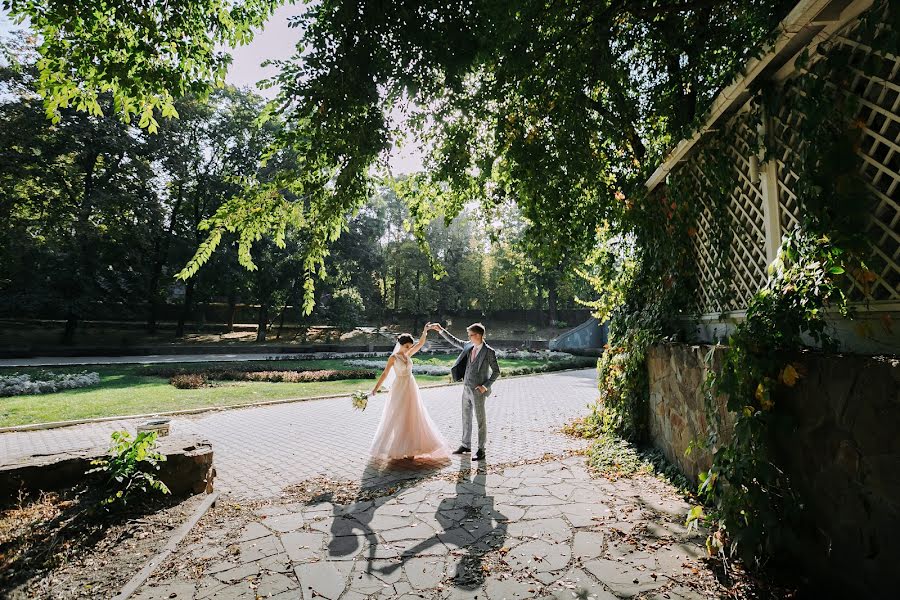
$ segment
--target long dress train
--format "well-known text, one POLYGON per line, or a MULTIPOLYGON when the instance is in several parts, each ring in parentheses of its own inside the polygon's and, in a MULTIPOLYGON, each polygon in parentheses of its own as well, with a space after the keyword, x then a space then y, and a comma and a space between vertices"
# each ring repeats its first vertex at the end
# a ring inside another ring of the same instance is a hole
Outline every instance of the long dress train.
POLYGON ((370 448, 370 454, 377 459, 388 460, 412 457, 433 460, 441 460, 449 458, 449 448, 444 438, 431 419, 423 403, 418 386, 412 373, 412 359, 403 355, 396 354, 393 368, 396 376, 391 388, 389 397, 384 407, 381 419, 370 448))

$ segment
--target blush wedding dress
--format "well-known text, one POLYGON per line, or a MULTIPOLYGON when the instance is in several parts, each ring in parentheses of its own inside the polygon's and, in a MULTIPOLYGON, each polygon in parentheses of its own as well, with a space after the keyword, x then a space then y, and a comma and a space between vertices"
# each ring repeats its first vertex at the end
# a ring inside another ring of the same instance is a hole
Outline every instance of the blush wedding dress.
POLYGON ((394 353, 394 376, 390 389, 389 397, 383 409, 382 416, 370 448, 370 453, 374 458, 385 460, 412 458, 431 460, 445 460, 449 458, 449 448, 444 438, 431 419, 425 407, 416 381, 412 373, 412 359, 402 353, 394 353))

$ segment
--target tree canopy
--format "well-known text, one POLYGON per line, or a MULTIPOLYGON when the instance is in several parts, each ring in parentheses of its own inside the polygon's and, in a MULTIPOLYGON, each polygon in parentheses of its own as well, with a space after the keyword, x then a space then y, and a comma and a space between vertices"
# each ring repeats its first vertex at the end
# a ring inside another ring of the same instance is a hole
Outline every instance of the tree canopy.
MULTIPOLYGON (((469 202, 479 202, 489 213, 510 200, 519 204, 534 258, 556 266, 585 253, 593 243, 596 228, 607 219, 627 224, 626 204, 615 200, 617 193, 631 194, 637 181, 688 128, 787 9, 784 0, 534 0, 511 3, 483 0, 360 2, 325 0, 309 4, 293 24, 302 32, 294 57, 279 63, 278 94, 264 116, 282 122, 268 155, 289 152, 299 159, 263 180, 248 177, 244 189, 203 224, 210 236, 181 276, 194 274, 226 231, 238 234, 241 263, 253 269, 250 247, 265 234, 282 246, 288 226, 303 229, 307 309, 312 310, 313 278, 321 275, 328 248, 371 193, 378 163, 385 157, 398 131, 387 115, 400 108, 406 127, 432 148, 425 171, 402 187, 418 238, 436 215, 451 219, 469 202)), ((221 80, 225 60, 213 51, 214 42, 241 43, 270 13, 276 2, 179 1, 166 3, 106 1, 91 9, 49 0, 4 1, 13 14, 28 16, 41 36, 41 90, 51 111, 68 97, 91 110, 98 92, 112 91, 118 111, 128 114, 134 98, 142 98, 142 116, 169 104, 166 93, 192 91, 221 80)))
POLYGON ((18 20, 27 19, 31 30, 39 37, 38 90, 44 98, 48 116, 56 123, 61 117, 60 108, 73 107, 99 117, 103 112, 101 95, 109 93, 114 103, 112 110, 127 121, 137 114, 140 127, 153 132, 158 128, 157 116, 176 117, 175 100, 183 96, 204 94, 223 85, 230 58, 218 45, 235 47, 247 43, 253 38, 253 28, 262 26, 282 0, 167 0, 163 3, 152 0, 2 0, 2 7, 18 20))

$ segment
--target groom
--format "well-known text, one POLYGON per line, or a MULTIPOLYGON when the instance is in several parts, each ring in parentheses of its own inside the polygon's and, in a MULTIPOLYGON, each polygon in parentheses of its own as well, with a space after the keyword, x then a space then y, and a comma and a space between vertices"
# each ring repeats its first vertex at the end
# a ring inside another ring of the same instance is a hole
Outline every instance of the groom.
POLYGON ((473 407, 478 425, 478 449, 472 460, 485 460, 485 445, 487 437, 487 427, 485 409, 485 400, 491 392, 491 387, 500 375, 500 371, 495 350, 484 342, 485 327, 480 323, 474 323, 467 328, 469 341, 465 342, 452 335, 439 324, 434 324, 443 338, 462 351, 451 369, 451 375, 454 382, 463 381, 462 408, 462 416, 463 432, 461 445, 453 454, 471 453, 472 421, 473 407))

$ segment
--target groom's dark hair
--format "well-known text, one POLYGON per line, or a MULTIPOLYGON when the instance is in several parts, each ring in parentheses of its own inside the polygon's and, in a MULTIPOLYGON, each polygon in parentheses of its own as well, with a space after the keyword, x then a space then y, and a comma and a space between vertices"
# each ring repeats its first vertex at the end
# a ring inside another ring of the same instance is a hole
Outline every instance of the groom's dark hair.
POLYGON ((467 327, 467 331, 476 333, 480 335, 484 336, 485 332, 485 327, 480 323, 474 323, 467 327))

